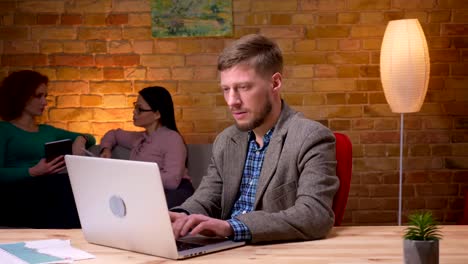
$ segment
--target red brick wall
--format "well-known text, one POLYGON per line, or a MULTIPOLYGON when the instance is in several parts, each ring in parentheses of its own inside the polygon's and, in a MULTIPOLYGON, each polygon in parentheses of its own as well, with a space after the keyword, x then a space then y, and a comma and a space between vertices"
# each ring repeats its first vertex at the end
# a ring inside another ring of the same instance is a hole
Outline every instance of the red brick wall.
MULTIPOLYGON (((344 224, 395 224, 397 220, 399 133, 399 115, 391 113, 384 97, 379 77, 379 50, 386 25, 389 20, 405 18, 419 18, 429 43, 431 62, 431 78, 425 102, 420 113, 405 115, 405 148, 404 213, 423 208, 430 209, 443 223, 454 223, 462 213, 462 189, 468 186, 468 1, 458 0, 254 0, 233 0, 235 38, 252 32, 264 34, 277 40, 284 53, 286 65, 283 97, 290 105, 333 129, 349 135, 353 142, 354 162, 352 186, 344 224)), ((188 143, 211 143, 216 134, 232 122, 218 87, 216 64, 217 55, 233 38, 193 38, 155 39, 151 37, 150 5, 148 0, 45 0, 15 1, 1 0, 0 5, 0 24, 1 78, 15 70, 32 68, 50 76, 50 105, 42 121, 62 128, 91 133, 99 138, 109 129, 119 127, 131 129, 132 103, 138 90, 149 85, 164 85, 175 97, 177 124, 188 143)))

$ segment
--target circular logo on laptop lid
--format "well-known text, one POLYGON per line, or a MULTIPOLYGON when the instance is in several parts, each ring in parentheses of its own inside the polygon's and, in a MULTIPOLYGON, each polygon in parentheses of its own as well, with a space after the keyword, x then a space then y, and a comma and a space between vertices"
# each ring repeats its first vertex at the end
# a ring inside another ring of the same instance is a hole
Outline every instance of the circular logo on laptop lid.
POLYGON ((109 204, 111 210, 114 215, 121 218, 125 217, 126 213, 126 207, 124 202, 122 198, 118 196, 114 195, 110 197, 109 204))

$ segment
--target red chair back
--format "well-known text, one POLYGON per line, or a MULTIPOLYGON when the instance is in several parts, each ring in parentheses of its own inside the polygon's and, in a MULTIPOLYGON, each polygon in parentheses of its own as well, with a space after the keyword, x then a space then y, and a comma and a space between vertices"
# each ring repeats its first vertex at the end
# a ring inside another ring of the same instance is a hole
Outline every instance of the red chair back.
POLYGON ((457 222, 457 224, 462 225, 468 225, 468 188, 467 188, 463 190, 464 194, 464 209, 462 218, 457 222))
POLYGON ((336 140, 336 157, 337 163, 336 172, 338 177, 340 181, 340 185, 338 190, 334 198, 333 205, 333 209, 335 216, 335 226, 340 226, 343 218, 348 198, 350 187, 352 172, 352 145, 350 139, 346 135, 339 133, 334 133, 336 140))

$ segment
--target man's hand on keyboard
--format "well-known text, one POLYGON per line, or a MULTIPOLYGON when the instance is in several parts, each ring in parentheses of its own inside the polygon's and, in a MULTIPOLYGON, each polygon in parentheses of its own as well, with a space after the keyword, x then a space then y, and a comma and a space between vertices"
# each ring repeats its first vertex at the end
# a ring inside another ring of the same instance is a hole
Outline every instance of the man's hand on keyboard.
POLYGON ((184 236, 188 234, 193 235, 200 234, 206 236, 212 236, 227 237, 232 235, 233 231, 231 225, 226 221, 213 218, 204 215, 196 214, 189 215, 182 213, 170 212, 170 216, 172 224, 173 231, 176 239, 184 236))

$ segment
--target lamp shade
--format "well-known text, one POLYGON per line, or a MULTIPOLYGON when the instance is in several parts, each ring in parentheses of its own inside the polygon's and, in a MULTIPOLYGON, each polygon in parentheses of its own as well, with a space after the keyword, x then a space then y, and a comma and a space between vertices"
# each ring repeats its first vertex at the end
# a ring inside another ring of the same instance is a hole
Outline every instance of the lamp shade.
POLYGON ((420 24, 417 19, 403 19, 389 22, 386 29, 381 47, 380 64, 381 79, 386 99, 392 111, 396 113, 410 113, 419 111, 424 101, 428 86, 430 69, 429 53, 425 36, 420 24))

